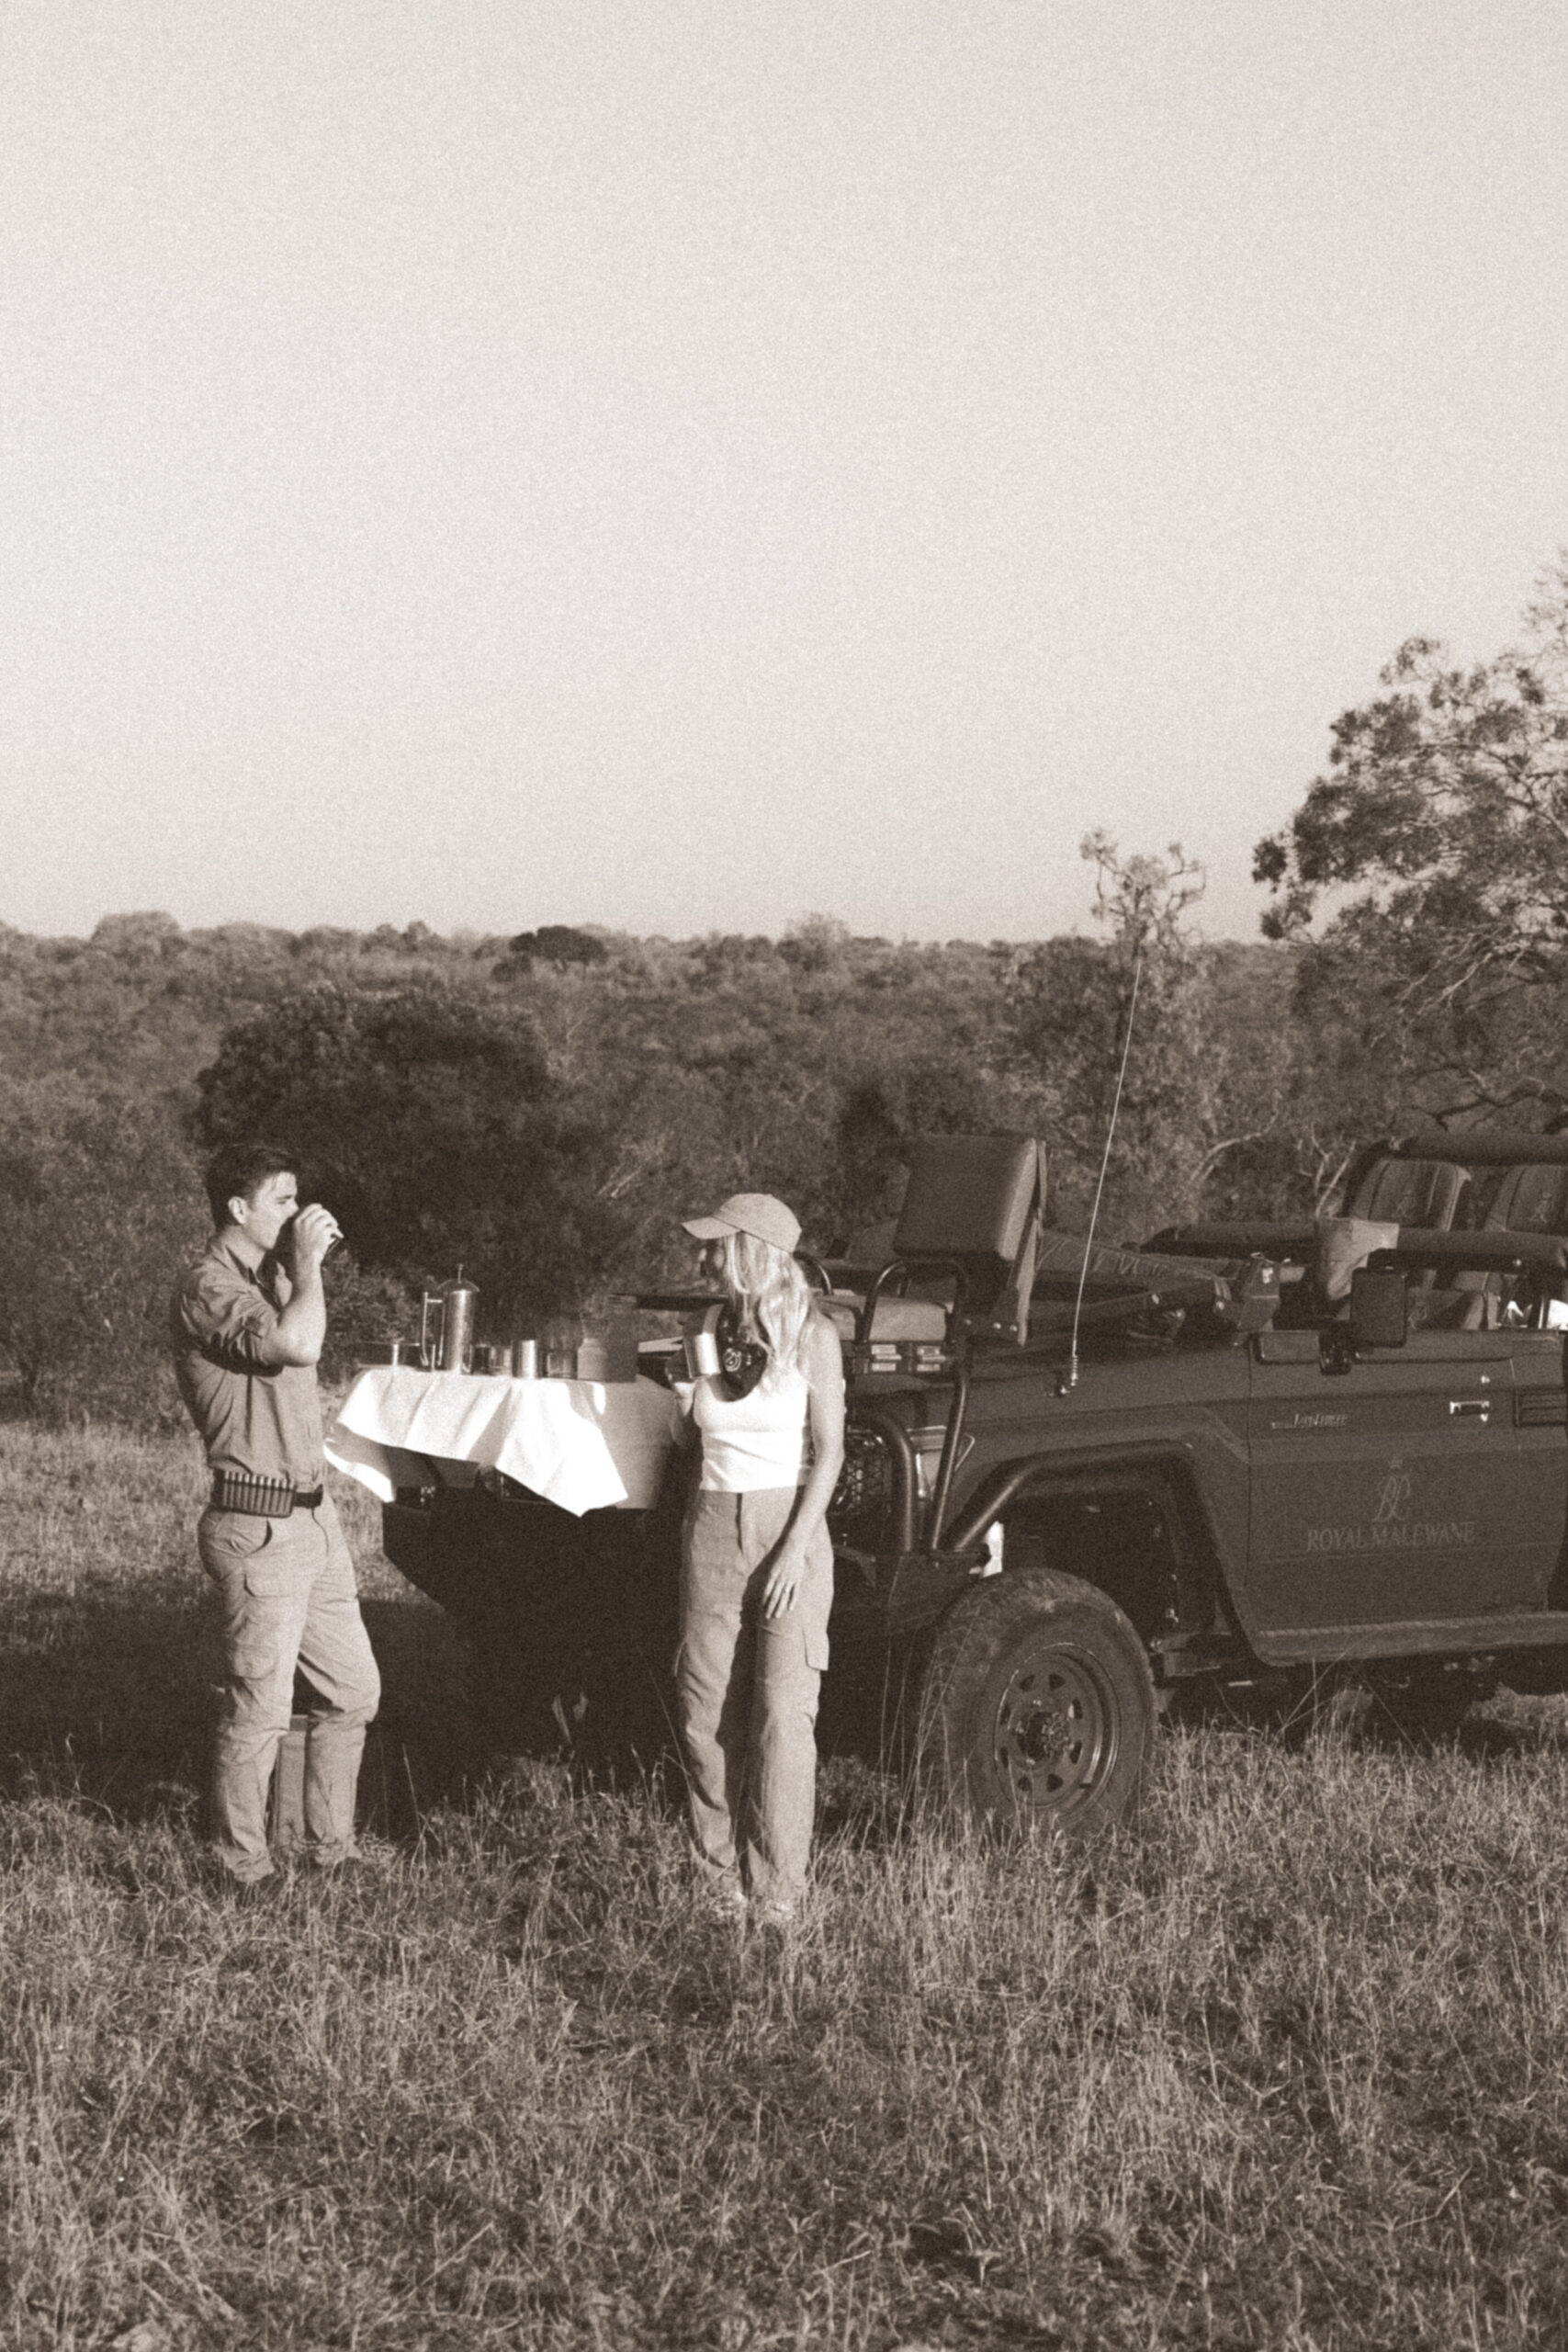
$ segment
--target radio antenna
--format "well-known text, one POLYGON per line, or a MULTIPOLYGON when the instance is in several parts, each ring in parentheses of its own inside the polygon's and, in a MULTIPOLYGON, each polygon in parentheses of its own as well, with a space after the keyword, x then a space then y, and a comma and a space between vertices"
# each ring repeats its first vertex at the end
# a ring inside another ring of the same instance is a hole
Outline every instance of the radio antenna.
POLYGON ((1134 1031, 1134 1020, 1144 959, 1141 949, 1134 958, 1132 988, 1128 1002, 1124 1038, 1106 1139, 1092 1207, 1075 1305, 1067 1370, 1061 1393, 1066 1394, 1077 1387, 1079 1374, 1078 1344, 1080 1317, 1096 1229, 1117 1123, 1134 1031))

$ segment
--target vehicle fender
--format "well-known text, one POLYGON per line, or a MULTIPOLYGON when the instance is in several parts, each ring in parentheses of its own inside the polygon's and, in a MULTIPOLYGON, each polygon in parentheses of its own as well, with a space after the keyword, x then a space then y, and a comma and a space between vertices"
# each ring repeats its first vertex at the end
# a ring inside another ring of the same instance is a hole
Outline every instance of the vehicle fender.
POLYGON ((1153 1444, 1087 1446, 1014 1460, 989 1472, 953 1517, 948 1539, 955 1549, 983 1541, 987 1530, 1016 1502, 1055 1493, 1088 1498, 1099 1494, 1141 1491, 1155 1497, 1165 1514, 1176 1558, 1183 1631, 1204 1632, 1219 1623, 1232 1626, 1252 1646, 1252 1634, 1245 1587, 1204 1495, 1197 1446, 1185 1439, 1153 1444))

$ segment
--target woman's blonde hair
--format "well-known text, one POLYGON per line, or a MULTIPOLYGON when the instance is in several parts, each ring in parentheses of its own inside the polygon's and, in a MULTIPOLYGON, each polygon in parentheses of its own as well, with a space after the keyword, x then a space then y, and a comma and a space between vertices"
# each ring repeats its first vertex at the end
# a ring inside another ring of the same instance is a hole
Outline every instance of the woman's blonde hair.
POLYGON ((761 1343, 768 1352, 770 1371, 788 1372, 799 1367, 804 1336, 815 1312, 811 1286, 793 1254, 754 1235, 733 1231, 722 1238, 724 1279, 737 1307, 741 1337, 761 1343))

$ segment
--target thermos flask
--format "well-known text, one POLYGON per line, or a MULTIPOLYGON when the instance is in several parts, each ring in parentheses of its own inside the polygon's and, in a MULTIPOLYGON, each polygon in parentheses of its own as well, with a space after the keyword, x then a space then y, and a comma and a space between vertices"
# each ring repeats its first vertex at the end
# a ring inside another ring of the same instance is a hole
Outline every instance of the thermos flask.
POLYGON ((420 1362, 428 1369, 468 1372, 472 1359, 478 1293, 478 1286, 463 1279, 460 1267, 458 1274, 436 1294, 425 1293, 422 1300, 420 1362), (437 1327, 434 1340, 429 1329, 434 1309, 437 1327))

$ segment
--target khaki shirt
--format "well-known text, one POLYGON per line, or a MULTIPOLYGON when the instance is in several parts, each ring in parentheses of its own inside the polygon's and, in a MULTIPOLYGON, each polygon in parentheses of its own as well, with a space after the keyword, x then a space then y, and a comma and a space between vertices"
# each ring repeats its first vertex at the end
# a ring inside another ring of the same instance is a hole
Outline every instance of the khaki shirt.
POLYGON ((178 1281, 171 1303, 170 1335, 180 1393, 202 1440, 210 1467, 289 1480, 300 1489, 310 1489, 323 1481, 322 1430, 315 1367, 266 1363, 261 1357, 290 1294, 286 1275, 250 1268, 215 1235, 201 1256, 178 1281))

